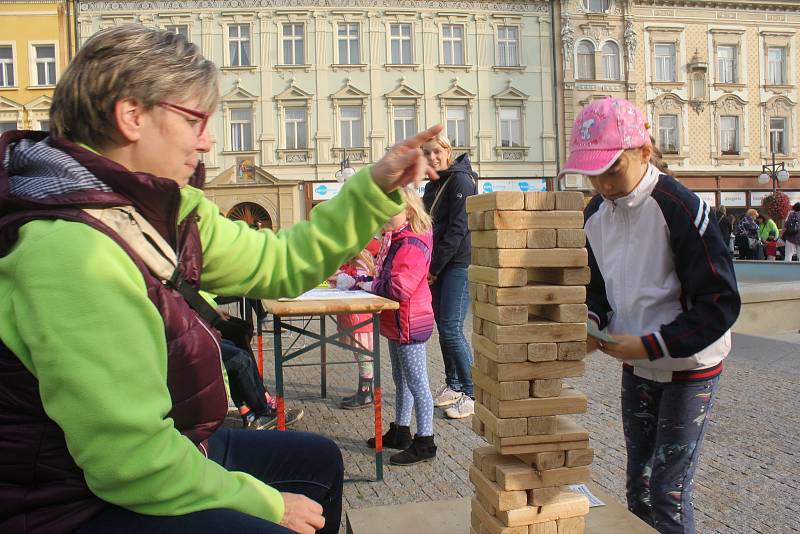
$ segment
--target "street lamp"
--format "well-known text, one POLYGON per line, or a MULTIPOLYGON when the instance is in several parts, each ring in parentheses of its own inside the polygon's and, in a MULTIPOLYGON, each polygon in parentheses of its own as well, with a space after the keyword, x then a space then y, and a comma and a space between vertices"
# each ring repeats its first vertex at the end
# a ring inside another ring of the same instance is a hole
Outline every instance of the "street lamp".
POLYGON ((785 167, 784 162, 776 163, 775 160, 775 153, 772 149, 772 163, 763 165, 762 168, 762 174, 758 176, 758 182, 761 184, 767 184, 771 179, 773 183, 773 193, 777 191, 777 186, 778 182, 785 182, 789 180, 790 176, 789 172, 785 167))
POLYGON ((340 169, 335 173, 335 177, 338 182, 344 182, 355 174, 356 172, 350 165, 349 156, 343 158, 340 164, 340 169))

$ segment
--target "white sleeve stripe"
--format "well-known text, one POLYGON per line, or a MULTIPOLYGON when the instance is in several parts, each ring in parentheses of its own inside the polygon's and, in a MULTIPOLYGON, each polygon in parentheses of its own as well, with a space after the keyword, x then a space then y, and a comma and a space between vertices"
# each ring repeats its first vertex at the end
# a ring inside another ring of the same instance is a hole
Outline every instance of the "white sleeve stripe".
POLYGON ((658 342, 663 354, 667 357, 671 357, 670 353, 660 333, 660 332, 657 331, 653 333, 655 337, 658 342))
POLYGON ((698 199, 700 200, 697 213, 694 222, 695 227, 699 227, 700 222, 705 211, 706 202, 702 199, 698 199))
POLYGON ((708 226, 709 222, 709 218, 707 217, 706 216, 702 225, 699 229, 699 233, 702 237, 708 226))
POLYGON ((699 233, 702 237, 707 228, 709 223, 710 205, 705 201, 701 199, 700 204, 698 211, 698 215, 694 222, 695 227, 698 228, 699 233))

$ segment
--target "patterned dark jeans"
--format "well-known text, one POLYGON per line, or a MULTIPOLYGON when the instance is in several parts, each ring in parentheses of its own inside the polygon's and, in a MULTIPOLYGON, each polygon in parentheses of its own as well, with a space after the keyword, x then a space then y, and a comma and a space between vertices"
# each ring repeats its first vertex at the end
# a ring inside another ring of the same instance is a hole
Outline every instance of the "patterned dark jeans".
POLYGON ((627 451, 627 499, 628 509, 662 534, 695 533, 692 498, 693 478, 720 376, 696 382, 659 383, 635 376, 631 371, 624 370, 622 380, 621 399, 624 431, 627 451))

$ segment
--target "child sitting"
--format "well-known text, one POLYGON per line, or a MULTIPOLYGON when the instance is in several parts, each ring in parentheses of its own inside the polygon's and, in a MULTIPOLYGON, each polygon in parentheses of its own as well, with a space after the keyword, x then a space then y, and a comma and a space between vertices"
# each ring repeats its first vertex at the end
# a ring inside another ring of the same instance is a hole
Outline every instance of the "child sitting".
POLYGON ((776 261, 778 243, 776 239, 776 231, 770 231, 767 239, 764 244, 765 246, 765 253, 767 261, 776 261))

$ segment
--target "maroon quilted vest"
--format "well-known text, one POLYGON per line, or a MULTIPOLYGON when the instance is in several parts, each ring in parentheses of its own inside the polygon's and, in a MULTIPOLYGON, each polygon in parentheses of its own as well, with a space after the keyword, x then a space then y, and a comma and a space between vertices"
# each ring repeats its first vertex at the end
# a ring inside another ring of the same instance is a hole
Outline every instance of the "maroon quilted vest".
MULTIPOLYGON (((222 423, 228 408, 221 371, 219 341, 215 330, 190 308, 177 292, 166 287, 151 274, 143 262, 116 233, 75 207, 106 207, 116 205, 134 205, 179 253, 181 271, 186 280, 196 286, 200 281, 202 254, 196 215, 190 215, 177 227, 176 220, 180 200, 177 186, 151 176, 131 173, 70 143, 52 143, 71 155, 112 188, 113 192, 87 190, 43 201, 11 198, 4 169, 0 168, 0 255, 6 254, 15 241, 19 226, 34 219, 65 219, 85 223, 114 239, 129 255, 143 275, 149 298, 163 316, 167 348, 167 384, 172 400, 171 416, 177 429, 205 451, 205 442, 222 423), (128 182, 117 188, 121 180, 133 181, 136 189, 128 182), (147 217, 161 209, 162 217, 147 217), (126 189, 132 190, 130 195, 119 192, 126 189)), ((68 452, 63 431, 44 411, 39 394, 38 381, 0 340, 0 532, 71 532, 108 505, 89 491, 82 472, 68 452)), ((15 135, 5 135, 0 143, 0 155, 5 153, 7 143, 15 139, 15 135)))

